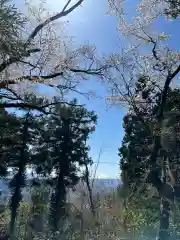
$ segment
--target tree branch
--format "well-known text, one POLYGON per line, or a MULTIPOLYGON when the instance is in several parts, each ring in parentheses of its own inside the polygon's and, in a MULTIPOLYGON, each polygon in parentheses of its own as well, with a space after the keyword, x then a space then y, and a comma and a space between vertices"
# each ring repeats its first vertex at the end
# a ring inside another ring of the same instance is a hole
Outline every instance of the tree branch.
POLYGON ((69 4, 70 4, 71 0, 68 0, 63 9, 62 12, 65 11, 69 4))
MULTIPOLYGON (((56 20, 66 16, 78 7, 83 1, 84 0, 79 0, 79 1, 67 10, 65 10, 69 4, 70 2, 69 0, 68 2, 65 6, 61 12, 49 18, 42 23, 37 26, 32 32, 29 36, 24 46, 25 46, 25 50, 27 45, 28 46, 31 42, 44 27, 50 23, 56 20)), ((35 50, 29 50, 20 56, 10 58, 6 61, 3 62, 0 66, 0 72, 1 72, 7 68, 10 65, 19 61, 20 59, 29 55, 32 53, 38 52, 41 50, 37 49, 33 49, 35 50)))
MULTIPOLYGON (((31 81, 36 82, 41 82, 40 79, 46 80, 54 78, 61 76, 63 76, 64 72, 56 72, 58 73, 54 73, 47 75, 40 75, 42 76, 34 75, 30 76, 30 75, 20 77, 20 78, 9 80, 1 81, 0 84, 0 89, 6 89, 8 86, 9 85, 17 84, 20 81, 24 79, 31 81), (39 78, 39 81, 38 80, 39 78)), ((66 69, 74 73, 83 73, 89 75, 103 75, 103 73, 102 72, 104 68, 101 68, 97 69, 66 69)), ((54 85, 48 85, 52 87, 54 85)))
POLYGON ((28 65, 34 69, 37 67, 37 66, 27 61, 21 60, 19 60, 19 62, 24 64, 28 65))
POLYGON ((26 52, 20 56, 10 58, 2 63, 1 65, 0 63, 0 72, 4 71, 6 68, 12 64, 17 62, 21 60, 21 58, 30 56, 32 53, 40 52, 40 49, 29 49, 31 50, 27 50, 27 52, 26 52))
MULTIPOLYGON (((157 132, 159 132, 160 127, 161 129, 161 125, 163 118, 163 109, 166 102, 168 90, 169 90, 169 86, 174 77, 180 72, 180 66, 178 66, 176 70, 171 74, 169 73, 166 79, 162 93, 160 105, 159 106, 154 114, 156 114, 157 122, 157 132)), ((160 135, 158 134, 156 134, 154 138, 153 149, 152 153, 149 159, 149 163, 150 163, 152 170, 150 171, 155 172, 156 170, 156 163, 159 150, 161 146, 160 139, 160 135)), ((155 182, 152 182, 156 188, 155 182)))
POLYGON ((158 56, 157 55, 156 49, 157 45, 157 42, 155 40, 154 41, 152 37, 147 34, 143 28, 142 29, 142 30, 147 37, 149 38, 149 42, 150 42, 154 45, 152 50, 154 58, 158 61, 160 60, 158 56))
POLYGON ((36 110, 47 115, 50 114, 50 111, 46 111, 46 108, 50 107, 54 105, 61 104, 65 104, 71 106, 77 106, 81 107, 85 105, 80 105, 71 103, 64 101, 59 101, 57 102, 53 102, 40 106, 39 106, 35 104, 30 103, 26 103, 20 102, 22 103, 15 102, 17 103, 12 102, 8 103, 9 102, 0 102, 0 108, 14 108, 27 109, 36 110))
POLYGON ((30 103, 11 103, 1 102, 0 104, 0 108, 13 108, 28 109, 35 110, 45 113, 43 114, 47 114, 47 112, 43 109, 44 108, 30 103))
POLYGON ((43 28, 50 23, 56 20, 66 16, 78 7, 83 1, 84 0, 79 0, 79 1, 67 10, 64 9, 66 9, 70 2, 69 0, 68 2, 65 6, 61 12, 49 18, 42 23, 37 26, 32 32, 29 36, 27 42, 27 44, 29 44, 43 28))

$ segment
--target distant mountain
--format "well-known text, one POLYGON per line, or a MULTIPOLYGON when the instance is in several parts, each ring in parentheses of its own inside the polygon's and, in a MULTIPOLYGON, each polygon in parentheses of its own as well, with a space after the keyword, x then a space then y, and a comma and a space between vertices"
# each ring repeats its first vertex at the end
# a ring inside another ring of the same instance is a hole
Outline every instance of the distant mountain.
MULTIPOLYGON (((4 202, 8 203, 8 200, 11 195, 11 192, 9 186, 10 179, 0 179, 0 202, 4 203, 4 202)), ((23 197, 25 201, 29 201, 30 199, 30 184, 26 184, 28 185, 24 188, 23 189, 22 191, 23 197)))
POLYGON ((119 179, 95 179, 94 182, 94 187, 99 187, 97 186, 102 187, 104 186, 106 188, 115 188, 122 183, 120 181, 119 179))
MULTIPOLYGON (((120 180, 116 179, 94 179, 93 184, 93 191, 96 195, 97 192, 101 193, 104 192, 106 193, 116 188, 121 184, 120 180)), ((10 179, 0 179, 0 201, 3 202, 7 202, 7 198, 8 200, 11 194, 9 186, 10 179)), ((30 200, 31 180, 27 180, 27 185, 24 189, 23 187, 23 196, 25 201, 30 201, 30 200)), ((76 191, 79 192, 83 187, 85 190, 86 186, 79 183, 76 187, 76 191)), ((92 185, 92 180, 90 180, 90 181, 92 185)))

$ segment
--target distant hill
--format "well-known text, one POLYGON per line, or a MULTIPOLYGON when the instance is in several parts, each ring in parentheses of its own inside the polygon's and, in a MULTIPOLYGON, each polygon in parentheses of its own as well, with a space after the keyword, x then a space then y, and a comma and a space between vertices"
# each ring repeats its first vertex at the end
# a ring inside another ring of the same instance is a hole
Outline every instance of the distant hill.
POLYGON ((115 188, 120 184, 121 184, 120 180, 118 179, 95 179, 94 182, 94 187, 98 187, 102 188, 100 187, 109 188, 115 188))
MULTIPOLYGON (((96 195, 97 192, 101 192, 101 193, 105 192, 106 193, 114 189, 120 184, 121 184, 120 180, 116 179, 94 179, 93 186, 93 191, 96 195)), ((9 185, 10 179, 0 179, 0 201, 3 202, 7 202, 7 198, 8 200, 11 194, 9 187, 9 185)), ((27 180, 27 185, 24 189, 23 187, 23 196, 25 201, 29 201, 30 199, 31 180, 27 180)), ((79 183, 76 187, 76 192, 79 192, 81 188, 82 189, 82 185, 79 183)), ((83 187, 84 188, 86 188, 85 184, 83 187)), ((91 179, 91 183, 92 185, 92 181, 91 179)), ((71 190, 70 192, 72 192, 71 190)))

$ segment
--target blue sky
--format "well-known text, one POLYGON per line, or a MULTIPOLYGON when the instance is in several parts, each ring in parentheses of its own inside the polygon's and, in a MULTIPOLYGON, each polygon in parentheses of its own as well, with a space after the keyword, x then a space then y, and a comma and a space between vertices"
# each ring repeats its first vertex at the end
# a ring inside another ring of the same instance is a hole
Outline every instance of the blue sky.
MULTIPOLYGON (((123 133, 122 121, 126 111, 125 109, 113 107, 107 110, 106 109, 104 98, 106 95, 105 86, 102 86, 97 80, 91 79, 81 86, 81 91, 85 91, 87 89, 95 90, 97 95, 101 96, 101 99, 97 99, 93 98, 88 100, 79 96, 79 100, 81 103, 85 103, 88 109, 96 111, 98 118, 98 124, 95 132, 90 139, 89 142, 91 149, 90 153, 94 161, 97 161, 100 149, 102 146, 102 152, 99 166, 97 172, 97 177, 102 177, 115 178, 119 176, 119 165, 118 148, 120 147, 124 132, 123 133)), ((114 16, 106 15, 108 8, 108 0, 101 0, 97 1, 91 0, 84 0, 83 7, 78 8, 68 16, 69 23, 66 30, 68 36, 75 36, 74 40, 77 45, 83 44, 85 42, 96 45, 98 54, 106 53, 118 52, 120 51, 119 47, 126 46, 127 40, 120 38, 120 35, 116 28, 118 24, 117 20, 114 16)), ((165 29, 169 33, 177 37, 169 42, 169 43, 172 48, 177 48, 180 38, 180 36, 176 34, 178 28, 179 22, 170 22, 168 23, 161 19, 156 24, 156 28, 163 30, 165 29)), ((47 0, 47 2, 49 9, 56 12, 66 1, 62 0, 59 4, 59 0, 47 0)), ((135 7, 138 1, 136 0, 131 1, 131 5, 128 5, 128 11, 130 19, 135 12, 135 7)), ((15 0, 19 2, 21 0, 15 0)))
MULTIPOLYGON (((127 40, 120 37, 120 33, 116 30, 118 23, 116 17, 104 14, 108 11, 108 0, 102 0, 96 1, 92 0, 85 0, 82 8, 77 9, 72 14, 68 16, 69 23, 68 30, 70 35, 75 36, 75 41, 80 44, 88 40, 90 44, 95 44, 97 48, 98 53, 107 53, 118 52, 120 51, 119 47, 127 46, 127 40)), ((86 103, 87 107, 96 111, 98 115, 98 125, 95 132, 90 140, 91 152, 92 157, 96 162, 101 146, 103 146, 103 153, 101 156, 100 162, 96 176, 114 178, 119 176, 119 158, 117 154, 124 134, 122 123, 123 117, 125 114, 126 110, 121 108, 122 107, 116 108, 114 107, 106 111, 104 100, 91 99, 90 101, 82 101, 86 103), (109 162, 106 164, 103 162, 109 162)), ((179 29, 179 21, 168 22, 161 18, 154 24, 153 28, 160 31, 164 31, 172 36, 168 44, 173 49, 177 49, 180 41, 180 34, 177 34, 177 29, 179 29)), ((96 81, 91 80, 86 86, 96 91, 100 96, 105 96, 106 94, 103 87, 96 81)), ((130 20, 135 14, 135 7, 139 0, 127 0, 128 6, 128 19, 130 20)), ((51 1, 51 7, 57 9, 57 0, 51 1)))
MULTIPOLYGON (((106 95, 105 87, 97 81, 99 80, 90 79, 89 81, 81 86, 81 91, 85 91, 87 89, 95 90, 97 95, 101 96, 101 99, 92 98, 89 100, 79 96, 79 101, 86 104, 88 109, 96 111, 98 118, 98 124, 95 131, 88 142, 91 148, 90 153, 94 161, 97 161, 100 150, 102 146, 102 152, 99 165, 97 171, 97 177, 103 177, 114 178, 119 177, 119 165, 118 148, 120 147, 123 136, 123 132, 122 121, 125 111, 120 108, 116 108, 114 107, 107 110, 104 98, 106 95)), ((77 45, 88 41, 90 44, 94 44, 96 46, 98 54, 109 53, 119 51, 119 48, 116 44, 121 46, 125 44, 125 41, 121 40, 118 31, 116 30, 117 24, 116 18, 105 14, 108 10, 108 1, 102 1, 85 0, 83 6, 83 7, 78 8, 68 16, 69 23, 67 27, 68 34, 75 37, 74 41, 75 41, 77 45)), ((51 0, 50 4, 48 4, 52 11, 57 11, 58 4, 58 0, 51 0)))

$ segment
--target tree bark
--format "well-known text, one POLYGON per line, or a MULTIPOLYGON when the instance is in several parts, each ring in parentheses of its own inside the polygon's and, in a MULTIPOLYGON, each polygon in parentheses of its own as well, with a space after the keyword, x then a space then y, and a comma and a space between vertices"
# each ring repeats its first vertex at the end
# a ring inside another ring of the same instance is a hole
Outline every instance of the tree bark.
POLYGON ((63 170, 61 169, 58 176, 56 188, 54 193, 52 193, 51 200, 51 208, 50 223, 51 227, 52 225, 52 230, 55 232, 59 230, 60 220, 64 218, 65 216, 65 212, 66 194, 66 188, 64 182, 64 177, 63 170))
POLYGON ((163 198, 161 200, 160 218, 160 226, 158 240, 169 240, 169 235, 170 237, 169 230, 169 225, 170 211, 170 207, 171 209, 170 203, 167 199, 163 198))
POLYGON ((160 213, 160 225, 158 237, 158 240, 169 240, 170 236, 169 228, 170 214, 172 204, 174 200, 174 188, 169 184, 168 183, 168 176, 169 178, 168 171, 169 167, 168 165, 168 161, 166 153, 164 153, 165 155, 163 159, 163 168, 162 175, 163 181, 163 187, 164 189, 162 198, 161 196, 160 213))
POLYGON ((15 238, 15 224, 18 210, 21 199, 22 201, 22 197, 21 188, 22 188, 24 184, 24 180, 25 176, 24 177, 26 165, 25 152, 25 150, 27 142, 28 127, 29 119, 29 111, 26 116, 26 118, 24 124, 22 136, 22 146, 20 152, 19 167, 18 172, 15 177, 15 186, 13 186, 14 190, 14 192, 11 198, 11 219, 9 224, 9 228, 10 238, 12 240, 15 238))

